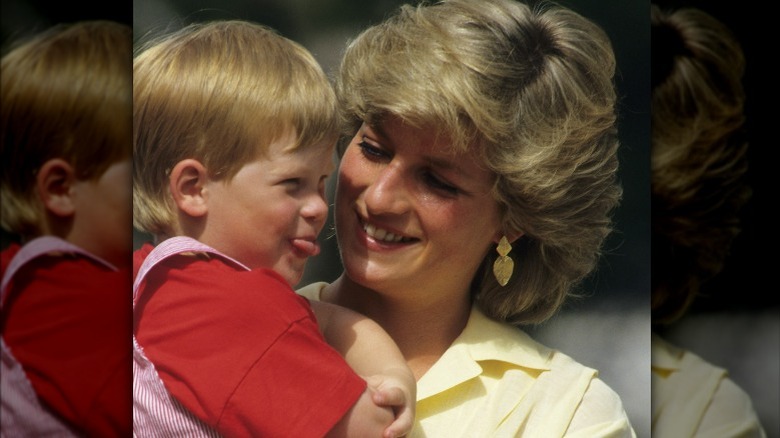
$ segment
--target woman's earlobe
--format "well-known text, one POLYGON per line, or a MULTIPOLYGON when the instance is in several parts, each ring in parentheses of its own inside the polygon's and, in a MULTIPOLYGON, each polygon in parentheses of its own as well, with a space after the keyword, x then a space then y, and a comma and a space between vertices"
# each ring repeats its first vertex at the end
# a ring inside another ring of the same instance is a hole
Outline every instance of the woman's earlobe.
POLYGON ((525 234, 524 232, 520 231, 515 231, 507 234, 507 238, 510 243, 513 244, 525 234))
POLYGON ((59 217, 67 217, 72 216, 75 212, 75 205, 73 195, 73 188, 76 181, 76 176, 74 168, 66 161, 60 158, 55 158, 47 161, 41 166, 36 175, 36 187, 37 193, 46 210, 47 211, 59 217))
POLYGON ((494 243, 498 245, 503 237, 507 237, 506 238, 509 244, 514 244, 518 239, 522 237, 525 233, 521 231, 517 231, 507 232, 503 231, 494 236, 494 243))
POLYGON ((193 159, 186 159, 177 163, 171 171, 169 178, 169 187, 171 194, 178 209, 190 216, 195 217, 200 217, 205 215, 208 210, 208 199, 205 187, 208 180, 208 174, 207 170, 203 164, 197 160, 193 159))

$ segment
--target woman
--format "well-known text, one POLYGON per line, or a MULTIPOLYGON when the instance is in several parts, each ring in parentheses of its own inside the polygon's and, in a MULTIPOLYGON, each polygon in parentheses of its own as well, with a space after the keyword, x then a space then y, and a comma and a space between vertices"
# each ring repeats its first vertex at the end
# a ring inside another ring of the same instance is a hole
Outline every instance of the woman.
POLYGON ((635 436, 617 395, 590 370, 561 353, 538 344, 513 325, 542 322, 556 312, 577 283, 594 269, 602 242, 610 231, 610 214, 622 192, 616 181, 617 143, 615 124, 614 56, 609 40, 600 28, 570 10, 554 7, 536 11, 510 0, 475 2, 452 0, 428 6, 402 8, 398 14, 362 33, 348 48, 335 86, 352 138, 342 149, 335 208, 336 229, 345 272, 333 284, 315 283, 300 290, 303 295, 353 308, 378 321, 398 343, 418 381, 417 422, 411 436, 635 436))

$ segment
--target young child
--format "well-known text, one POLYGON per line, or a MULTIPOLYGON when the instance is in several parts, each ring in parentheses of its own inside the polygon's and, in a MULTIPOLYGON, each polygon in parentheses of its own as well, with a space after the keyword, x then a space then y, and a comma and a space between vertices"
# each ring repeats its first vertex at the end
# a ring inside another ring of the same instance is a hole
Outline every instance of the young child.
POLYGON ((82 436, 123 437, 131 434, 131 351, 126 340, 132 328, 127 296, 131 283, 131 92, 132 31, 129 26, 103 20, 57 25, 18 44, 2 58, 1 86, 2 162, 2 227, 15 241, 2 251, 2 280, 0 324, 2 332, 2 417, 0 428, 1 436, 82 436))
POLYGON ((316 239, 326 220, 325 179, 333 171, 332 152, 339 131, 335 96, 324 73, 311 55, 301 46, 260 25, 238 20, 193 24, 144 46, 134 60, 133 76, 134 128, 134 226, 155 236, 156 246, 146 244, 134 254, 134 433, 140 437, 164 433, 192 436, 401 436, 411 430, 416 392, 414 378, 392 340, 373 322, 339 307, 314 307, 291 289, 300 281, 307 258, 320 252, 316 239), (369 385, 356 372, 368 377, 369 385))

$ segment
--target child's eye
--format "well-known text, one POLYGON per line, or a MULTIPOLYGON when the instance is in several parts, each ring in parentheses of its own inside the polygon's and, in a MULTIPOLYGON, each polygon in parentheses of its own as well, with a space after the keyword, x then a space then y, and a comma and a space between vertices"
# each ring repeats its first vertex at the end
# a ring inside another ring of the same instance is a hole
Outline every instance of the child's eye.
POLYGON ((301 183, 301 179, 299 178, 287 178, 289 179, 282 180, 281 183, 282 185, 287 186, 291 188, 295 188, 299 187, 301 183))

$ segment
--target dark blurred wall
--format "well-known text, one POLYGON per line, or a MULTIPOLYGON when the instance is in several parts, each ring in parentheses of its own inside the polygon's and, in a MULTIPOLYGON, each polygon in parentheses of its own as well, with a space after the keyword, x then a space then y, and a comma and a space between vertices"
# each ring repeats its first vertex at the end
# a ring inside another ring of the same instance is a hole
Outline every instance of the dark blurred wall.
POLYGON ((4 53, 7 43, 14 39, 38 32, 56 23, 102 19, 115 21, 127 24, 132 24, 133 5, 131 1, 124 0, 101 2, 94 2, 85 0, 69 1, 34 0, 0 0, 0 24, 2 28, 2 41, 4 53))
POLYGON ((722 272, 717 279, 706 286, 702 297, 695 302, 691 311, 695 313, 708 311, 762 309, 768 306, 777 306, 779 301, 774 293, 766 293, 767 287, 774 286, 777 256, 772 255, 778 243, 777 234, 772 228, 775 216, 773 205, 778 198, 775 164, 776 132, 769 132, 777 123, 775 110, 769 110, 776 105, 776 79, 769 77, 775 75, 776 69, 771 56, 766 52, 768 34, 776 27, 775 18, 758 10, 728 2, 715 2, 704 0, 659 0, 653 2, 663 8, 695 7, 704 10, 728 26, 740 42, 745 56, 746 68, 743 84, 746 92, 745 125, 749 143, 748 154, 749 165, 747 178, 753 193, 742 215, 742 234, 737 237, 722 272))

